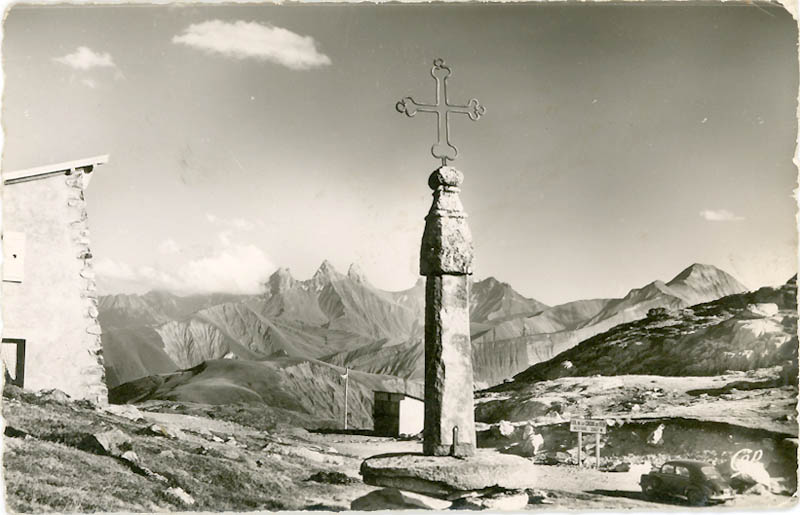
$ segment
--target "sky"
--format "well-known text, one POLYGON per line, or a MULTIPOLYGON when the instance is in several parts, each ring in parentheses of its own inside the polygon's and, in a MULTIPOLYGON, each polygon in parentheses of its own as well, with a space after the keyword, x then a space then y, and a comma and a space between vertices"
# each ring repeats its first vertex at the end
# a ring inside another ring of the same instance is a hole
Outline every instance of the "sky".
POLYGON ((466 175, 461 194, 475 242, 475 277, 495 276, 523 294, 551 305, 583 298, 617 297, 657 279, 667 280, 695 261, 719 266, 752 288, 783 283, 797 270, 794 187, 798 69, 796 24, 781 8, 763 5, 591 5, 587 4, 249 5, 195 6, 15 6, 4 23, 3 172, 109 153, 109 163, 97 169, 87 192, 93 254, 101 294, 166 289, 180 293, 219 291, 254 293, 276 267, 288 267, 297 279, 309 278, 325 258, 343 273, 355 261, 374 285, 385 290, 409 289, 418 279, 419 242, 431 199, 426 177, 440 164, 429 153, 435 138, 435 116, 420 114, 410 119, 394 109, 402 96, 429 103, 436 97, 430 70, 433 58, 442 57, 453 71, 447 86, 452 104, 477 98, 487 111, 478 122, 456 114, 451 120, 451 139, 460 150, 454 165, 466 175))

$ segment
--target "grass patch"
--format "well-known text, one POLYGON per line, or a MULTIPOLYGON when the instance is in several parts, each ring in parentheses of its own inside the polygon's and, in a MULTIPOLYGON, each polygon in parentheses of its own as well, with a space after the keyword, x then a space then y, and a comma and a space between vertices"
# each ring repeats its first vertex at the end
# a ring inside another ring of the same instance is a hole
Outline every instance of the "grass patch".
POLYGON ((134 422, 104 412, 89 403, 52 402, 23 391, 14 391, 3 400, 3 415, 6 425, 23 432, 21 437, 5 437, 4 474, 8 510, 15 512, 105 512, 299 510, 314 504, 339 506, 343 498, 353 498, 364 490, 363 485, 335 485, 305 481, 312 473, 329 473, 341 467, 296 456, 262 450, 268 442, 279 442, 291 446, 310 446, 307 432, 279 421, 273 410, 259 414, 257 409, 238 406, 177 405, 161 411, 201 416, 213 413, 217 418, 245 425, 231 426, 237 446, 212 440, 211 435, 190 431, 180 440, 150 434, 146 429, 153 421, 134 422), (78 448, 85 435, 117 428, 128 435, 141 465, 163 477, 147 476, 135 473, 131 466, 115 457, 98 455, 78 448), (180 487, 196 501, 191 507, 165 492, 170 487, 180 487), (280 429, 265 430, 261 423, 280 429))

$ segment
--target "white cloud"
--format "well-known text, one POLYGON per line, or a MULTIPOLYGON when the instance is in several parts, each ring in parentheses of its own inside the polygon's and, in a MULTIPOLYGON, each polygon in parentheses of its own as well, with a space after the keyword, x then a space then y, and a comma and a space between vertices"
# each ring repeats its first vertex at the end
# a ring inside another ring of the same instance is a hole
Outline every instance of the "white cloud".
POLYGON ((193 260, 180 267, 177 273, 179 280, 190 290, 205 292, 256 293, 262 291, 262 284, 276 267, 261 249, 253 245, 231 245, 213 256, 193 260))
POLYGON ((112 279, 129 280, 136 280, 137 275, 134 269, 127 264, 117 262, 107 258, 97 260, 93 264, 94 271, 97 275, 112 279))
POLYGON ((158 247, 158 253, 169 255, 178 253, 180 251, 180 247, 176 241, 171 238, 168 238, 160 243, 158 247))
POLYGON ((54 58, 53 60, 78 70, 87 70, 100 67, 115 67, 111 55, 107 53, 96 52, 86 46, 82 46, 77 48, 75 52, 61 57, 54 58))
POLYGON ((744 220, 744 217, 739 216, 729 211, 724 209, 716 210, 710 210, 706 209, 708 210, 703 210, 699 213, 701 217, 708 221, 717 222, 737 221, 744 220))
POLYGON ((273 62, 295 70, 304 70, 331 64, 330 58, 317 50, 315 40, 309 36, 303 36, 283 28, 253 22, 237 21, 232 23, 219 20, 212 20, 190 25, 180 34, 173 37, 172 42, 182 44, 211 53, 215 53, 238 59, 250 58, 273 62))
POLYGON ((277 267, 262 250, 251 244, 239 244, 231 242, 223 232, 217 235, 225 247, 211 254, 187 261, 179 265, 171 272, 145 265, 136 267, 109 259, 97 260, 93 266, 99 280, 116 288, 135 286, 135 290, 140 291, 155 289, 164 289, 180 294, 221 292, 230 293, 253 294, 261 292, 263 283, 277 267))
POLYGON ((219 218, 215 215, 210 213, 206 213, 206 218, 210 223, 215 224, 219 221, 219 218))
POLYGON ((222 247, 227 247, 231 246, 232 242, 231 241, 231 232, 229 231, 222 231, 217 234, 217 238, 219 242, 224 246, 222 247))
POLYGON ((92 89, 95 89, 97 86, 97 82, 94 80, 89 78, 85 78, 81 80, 83 84, 92 89))

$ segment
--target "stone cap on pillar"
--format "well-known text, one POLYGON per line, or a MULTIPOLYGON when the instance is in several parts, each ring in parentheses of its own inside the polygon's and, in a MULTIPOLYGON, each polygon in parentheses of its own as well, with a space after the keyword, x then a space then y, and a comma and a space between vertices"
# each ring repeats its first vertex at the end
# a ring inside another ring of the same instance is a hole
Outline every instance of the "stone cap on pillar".
POLYGON ((442 166, 433 172, 428 179, 428 184, 433 190, 433 202, 429 212, 425 219, 426 223, 422 241, 420 259, 420 273, 424 276, 449 275, 472 275, 473 247, 471 233, 466 221, 467 216, 459 197, 460 185, 463 181, 463 174, 454 167, 442 166))

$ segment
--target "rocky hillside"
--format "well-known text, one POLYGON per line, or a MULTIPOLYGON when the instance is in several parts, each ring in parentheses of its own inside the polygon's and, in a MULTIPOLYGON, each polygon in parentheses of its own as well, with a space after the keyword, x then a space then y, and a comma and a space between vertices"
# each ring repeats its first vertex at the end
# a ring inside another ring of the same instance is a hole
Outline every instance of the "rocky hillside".
MULTIPOLYGON (((294 358, 278 358, 262 361, 227 359, 207 361, 188 370, 138 379, 112 389, 109 393, 110 402, 119 404, 157 400, 216 405, 225 405, 241 403, 261 405, 291 413, 293 417, 308 421, 308 427, 341 427, 344 411, 344 381, 341 375, 345 370, 320 361, 294 358)), ((367 429, 372 427, 373 391, 387 391, 405 393, 419 398, 423 396, 423 384, 419 381, 410 381, 392 376, 372 374, 356 371, 349 371, 348 416, 351 427, 367 429)))
POLYGON ((729 370, 749 370, 791 363, 797 366, 797 328, 796 277, 779 288, 762 288, 754 292, 736 294, 686 308, 652 308, 645 319, 621 325, 586 340, 550 360, 535 365, 516 376, 514 382, 497 388, 514 389, 535 381, 570 376, 645 374, 680 376, 716 375, 729 370))
POLYGON ((322 436, 300 429, 310 421, 277 408, 238 406, 202 406, 161 401, 141 406, 99 406, 83 401, 75 401, 58 391, 33 393, 6 386, 2 405, 5 433, 3 444, 4 505, 9 513, 122 513, 295 511, 312 510, 341 511, 349 508, 350 501, 375 489, 362 483, 357 470, 363 458, 335 448, 322 436))
POLYGON ((599 299, 575 301, 549 308, 529 317, 502 321, 483 331, 473 330, 473 361, 476 372, 476 380, 486 386, 497 384, 535 364, 546 361, 585 340, 621 324, 646 317, 649 310, 655 308, 681 309, 697 302, 706 302, 724 296, 742 292, 747 289, 726 272, 709 265, 693 264, 681 272, 667 283, 655 281, 641 288, 633 289, 622 299, 599 299))
POLYGON ((99 307, 99 319, 104 329, 112 329, 147 325, 151 326, 183 318, 199 310, 222 303, 235 301, 245 298, 241 295, 221 294, 179 296, 163 291, 152 291, 142 295, 132 294, 121 294, 104 296, 100 298, 99 307))

